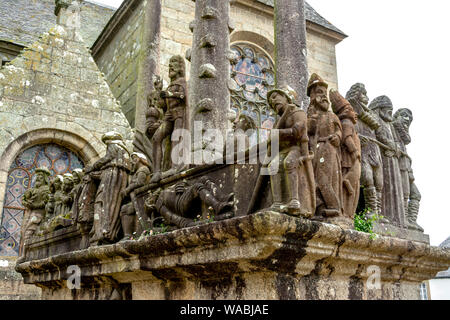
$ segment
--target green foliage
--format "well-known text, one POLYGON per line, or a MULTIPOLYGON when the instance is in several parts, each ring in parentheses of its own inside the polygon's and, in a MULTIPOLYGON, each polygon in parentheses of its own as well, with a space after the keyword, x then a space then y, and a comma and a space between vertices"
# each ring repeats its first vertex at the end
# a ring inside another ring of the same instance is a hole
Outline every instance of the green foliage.
POLYGON ((383 217, 382 215, 376 214, 369 215, 369 214, 371 210, 372 209, 368 208, 363 211, 355 214, 354 220, 354 224, 355 230, 363 232, 368 233, 370 234, 370 238, 372 239, 376 238, 377 234, 373 231, 373 224, 378 221, 384 218, 383 217))

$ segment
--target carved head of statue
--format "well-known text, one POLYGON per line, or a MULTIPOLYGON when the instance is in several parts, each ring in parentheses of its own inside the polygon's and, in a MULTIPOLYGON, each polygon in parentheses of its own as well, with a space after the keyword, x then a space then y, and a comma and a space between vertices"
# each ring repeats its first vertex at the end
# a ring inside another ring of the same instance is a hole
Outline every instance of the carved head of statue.
POLYGON ((134 172, 138 169, 140 165, 149 166, 148 160, 147 157, 143 154, 138 152, 134 152, 131 154, 132 166, 132 171, 134 172))
POLYGON ((45 185, 49 185, 49 176, 51 175, 50 171, 46 168, 42 167, 44 168, 39 168, 35 170, 36 177, 35 184, 35 188, 38 188, 45 185))
POLYGON ((83 178, 84 174, 82 169, 74 169, 73 172, 72 171, 74 185, 76 185, 80 184, 83 178))
POLYGON ((376 98, 370 103, 369 108, 370 109, 378 113, 381 119, 386 122, 392 122, 393 120, 393 106, 392 102, 389 97, 385 96, 380 96, 376 98))
POLYGON ((59 175, 57 175, 52 179, 52 183, 51 184, 54 191, 54 192, 62 190, 62 188, 64 181, 63 176, 59 175))
POLYGON ((394 115, 394 119, 395 121, 399 121, 405 128, 409 128, 413 120, 413 115, 411 110, 406 108, 400 108, 394 115))
POLYGON ((174 55, 176 56, 172 56, 169 62, 169 78, 172 80, 180 78, 185 76, 185 62, 183 57, 179 55, 174 55))
POLYGON ((73 188, 74 184, 73 175, 69 173, 65 173, 63 177, 63 190, 67 192, 70 192, 73 188))
POLYGON ((307 89, 307 94, 310 98, 311 104, 315 106, 319 109, 323 111, 328 111, 330 107, 330 102, 328 96, 328 84, 318 75, 315 72, 310 78, 307 89))
POLYGON ((346 95, 346 99, 351 102, 352 100, 357 101, 364 106, 367 106, 369 102, 369 98, 367 94, 367 91, 364 84, 360 83, 355 83, 350 89, 347 93, 346 95))
POLYGON ((280 88, 269 91, 267 95, 267 99, 269 106, 279 114, 283 114, 285 107, 289 104, 293 104, 296 100, 298 95, 292 87, 288 86, 283 86, 280 88))

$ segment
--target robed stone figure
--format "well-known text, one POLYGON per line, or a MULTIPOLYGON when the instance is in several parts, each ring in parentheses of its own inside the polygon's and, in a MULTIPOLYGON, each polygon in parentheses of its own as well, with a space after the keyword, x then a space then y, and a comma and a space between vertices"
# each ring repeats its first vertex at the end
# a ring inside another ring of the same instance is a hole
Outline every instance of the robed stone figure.
POLYGON ((400 153, 395 140, 395 129, 393 125, 393 106, 391 100, 386 96, 381 96, 374 99, 368 107, 375 112, 379 118, 380 127, 375 131, 377 139, 382 150, 382 155, 384 184, 381 214, 392 224, 398 227, 405 228, 407 224, 404 205, 402 179, 400 167, 400 153))
POLYGON ((341 152, 342 128, 340 120, 330 109, 330 102, 328 98, 328 85, 318 74, 313 74, 310 79, 308 86, 307 93, 310 98, 310 105, 308 109, 308 130, 310 151, 314 152, 314 158, 313 162, 316 185, 316 197, 317 199, 316 218, 331 218, 341 216, 343 212, 342 203, 342 185, 343 183, 341 165, 341 152))
POLYGON ((95 163, 91 167, 87 167, 85 171, 92 179, 97 181, 98 185, 95 196, 93 224, 90 234, 90 246, 113 243, 117 240, 121 225, 120 212, 123 195, 128 182, 128 176, 131 170, 131 165, 130 154, 125 145, 122 137, 119 133, 113 132, 109 132, 103 135, 102 140, 107 145, 106 155, 95 163))

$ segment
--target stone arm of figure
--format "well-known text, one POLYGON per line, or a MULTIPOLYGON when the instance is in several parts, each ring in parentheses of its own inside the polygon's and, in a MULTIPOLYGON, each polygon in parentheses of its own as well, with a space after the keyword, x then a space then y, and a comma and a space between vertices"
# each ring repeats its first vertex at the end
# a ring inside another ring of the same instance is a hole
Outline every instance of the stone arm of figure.
POLYGON ((293 112, 290 120, 294 123, 292 127, 283 129, 279 129, 279 139, 282 140, 301 141, 301 140, 305 133, 306 127, 305 128, 306 122, 306 117, 302 116, 302 112, 293 112))
POLYGON ((182 100, 186 98, 185 88, 182 86, 178 85, 176 86, 172 86, 168 88, 169 89, 165 91, 161 91, 160 97, 164 99, 167 98, 176 98, 182 100))
POLYGON ((352 155, 352 158, 355 159, 358 157, 358 148, 356 142, 354 141, 353 136, 354 124, 348 119, 344 119, 342 122, 343 138, 342 144, 343 142, 343 144, 352 155))
POLYGON ((335 132, 332 136, 330 140, 330 142, 333 146, 338 147, 341 145, 342 137, 343 139, 342 131, 342 127, 340 122, 337 116, 334 122, 335 126, 335 132))
POLYGON ((116 152, 115 148, 118 148, 112 144, 109 144, 107 147, 106 155, 93 164, 92 167, 88 167, 86 170, 86 173, 89 173, 95 170, 99 170, 104 166, 110 162, 115 158, 116 152))
POLYGON ((139 172, 138 172, 136 176, 134 177, 133 182, 129 184, 129 185, 125 190, 125 195, 127 195, 129 194, 136 189, 144 186, 147 182, 150 175, 150 171, 148 170, 143 170, 139 172))
POLYGON ((375 131, 376 136, 377 140, 381 143, 380 147, 384 150, 384 155, 387 157, 393 157, 398 153, 397 151, 397 147, 394 141, 390 140, 387 133, 383 128, 384 127, 381 127, 375 131), (381 146, 384 145, 385 147, 381 146))
POLYGON ((73 197, 72 193, 68 193, 70 194, 64 195, 61 197, 62 203, 66 204, 67 205, 72 203, 73 201, 73 197))

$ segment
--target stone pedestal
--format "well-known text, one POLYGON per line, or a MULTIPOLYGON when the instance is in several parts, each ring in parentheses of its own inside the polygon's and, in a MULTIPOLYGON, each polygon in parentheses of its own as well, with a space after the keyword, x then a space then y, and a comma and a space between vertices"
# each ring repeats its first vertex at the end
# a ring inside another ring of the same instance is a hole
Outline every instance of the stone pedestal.
POLYGON ((149 237, 138 241, 132 241, 61 254, 31 261, 22 261, 15 269, 23 275, 25 283, 37 285, 42 288, 43 299, 283 299, 420 299, 419 286, 421 282, 433 278, 437 272, 448 269, 450 265, 450 252, 421 243, 386 237, 379 237, 372 240, 368 234, 343 229, 338 226, 296 218, 272 212, 261 212, 256 214, 203 225, 149 237), (69 289, 66 280, 72 275, 74 266, 80 269, 80 289, 69 289))

